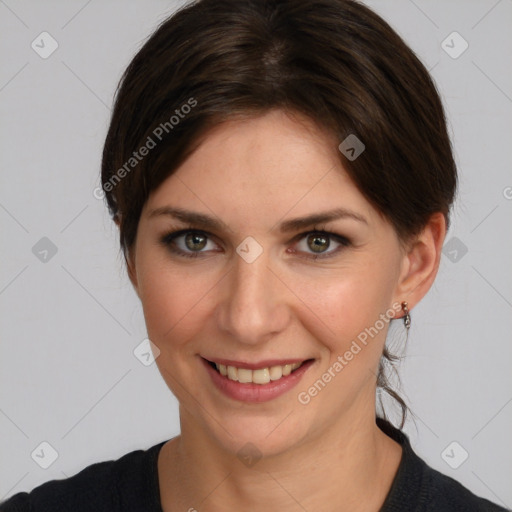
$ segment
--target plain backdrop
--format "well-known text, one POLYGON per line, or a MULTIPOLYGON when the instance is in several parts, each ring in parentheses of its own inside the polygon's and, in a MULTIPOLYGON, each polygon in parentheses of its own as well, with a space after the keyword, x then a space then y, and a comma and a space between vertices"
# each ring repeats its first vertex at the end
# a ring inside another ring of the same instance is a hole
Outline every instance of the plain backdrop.
MULTIPOLYGON (((91 463, 118 458, 129 451, 146 448, 180 433, 177 403, 154 365, 145 366, 133 353, 146 336, 141 306, 127 278, 118 248, 117 232, 102 201, 92 195, 98 185, 101 153, 116 85, 127 64, 152 30, 181 4, 170 1, 55 1, 1 0, 0 5, 1 62, 0 75, 1 140, 0 207, 1 238, 0 283, 1 341, 0 364, 0 500, 49 480, 71 476, 91 463), (45 59, 40 55, 57 44, 58 48, 45 59)), ((512 229, 512 66, 512 0, 376 0, 368 2, 398 31, 430 69, 446 105, 460 176, 460 187, 437 281, 423 302, 413 311, 411 332, 401 368, 402 390, 416 417, 405 426, 417 453, 436 469, 459 480, 477 494, 511 508, 512 442, 512 343, 512 229)))

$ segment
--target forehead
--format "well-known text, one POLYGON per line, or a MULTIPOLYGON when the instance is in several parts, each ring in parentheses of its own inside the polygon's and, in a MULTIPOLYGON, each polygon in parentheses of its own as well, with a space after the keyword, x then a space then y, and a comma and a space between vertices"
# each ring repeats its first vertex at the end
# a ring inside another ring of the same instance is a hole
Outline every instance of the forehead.
POLYGON ((261 116, 227 121, 217 126, 207 133, 196 150, 180 169, 181 173, 192 166, 198 171, 207 171, 214 168, 220 173, 224 168, 227 174, 242 176, 244 180, 251 179, 256 183, 262 181, 270 182, 281 178, 293 177, 296 181, 308 176, 306 171, 314 166, 315 170, 327 165, 331 167, 340 163, 337 151, 337 145, 333 137, 306 118, 297 114, 290 115, 280 110, 273 110, 261 116))
POLYGON ((248 222, 267 217, 268 223, 292 211, 297 214, 337 207, 356 209, 364 216, 372 215, 373 209, 356 187, 342 166, 337 142, 333 136, 305 118, 296 116, 291 117, 282 111, 272 111, 262 116, 241 120, 228 121, 217 126, 205 135, 198 147, 189 157, 148 199, 147 207, 156 208, 168 203, 186 208, 194 207, 203 211, 209 210, 219 216, 237 213, 239 219, 248 222))

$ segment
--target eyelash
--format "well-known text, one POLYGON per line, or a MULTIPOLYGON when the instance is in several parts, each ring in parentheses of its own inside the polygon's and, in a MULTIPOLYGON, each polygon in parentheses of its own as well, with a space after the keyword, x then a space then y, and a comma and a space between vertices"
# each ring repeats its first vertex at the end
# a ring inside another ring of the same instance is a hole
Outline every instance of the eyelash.
MULTIPOLYGON (((298 242, 310 235, 315 235, 324 236, 340 244, 340 247, 329 253, 305 256, 300 255, 296 251, 298 257, 309 260, 326 259, 334 256, 339 253, 342 249, 352 245, 349 239, 341 235, 327 231, 322 228, 318 228, 314 226, 313 230, 299 234, 291 241, 298 242)), ((162 236, 160 240, 161 244, 173 253, 183 257, 192 259, 201 257, 202 251, 189 252, 185 252, 175 246, 174 241, 179 237, 191 233, 196 233, 205 236, 209 240, 213 239, 208 233, 199 229, 194 229, 193 226, 187 226, 187 228, 176 231, 171 231, 162 236)))

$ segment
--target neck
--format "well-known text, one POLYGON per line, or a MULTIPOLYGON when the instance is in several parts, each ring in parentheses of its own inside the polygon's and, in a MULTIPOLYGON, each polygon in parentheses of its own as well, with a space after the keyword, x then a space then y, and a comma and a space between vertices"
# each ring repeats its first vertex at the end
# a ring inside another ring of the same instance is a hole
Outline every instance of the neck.
POLYGON ((254 511, 281 510, 313 510, 321 512, 341 511, 362 512, 374 512, 379 510, 388 492, 399 465, 401 454, 401 447, 381 431, 376 424, 374 414, 357 417, 357 421, 339 421, 317 433, 306 441, 278 455, 263 458, 252 465, 244 465, 235 453, 228 452, 200 429, 194 419, 184 411, 180 411, 182 434, 165 444, 159 459, 159 471, 162 505, 164 511, 177 509, 188 510, 225 511, 237 508, 254 511))

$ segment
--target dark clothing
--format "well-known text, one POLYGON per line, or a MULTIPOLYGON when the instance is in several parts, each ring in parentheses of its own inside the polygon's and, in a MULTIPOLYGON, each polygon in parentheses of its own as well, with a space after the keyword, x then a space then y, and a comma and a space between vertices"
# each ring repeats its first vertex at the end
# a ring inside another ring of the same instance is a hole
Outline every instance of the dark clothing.
MULTIPOLYGON (((92 464, 70 478, 46 482, 28 493, 24 492, 18 493, 0 505, 0 512, 162 512, 160 499, 157 463, 159 451, 166 441, 162 441, 149 449, 133 451, 116 460, 92 464)), ((408 439, 402 432, 383 420, 378 419, 378 426, 403 447, 403 454, 396 476, 383 506, 379 512, 497 512, 506 510, 482 498, 477 497, 456 481, 431 468, 413 452, 408 439)))

